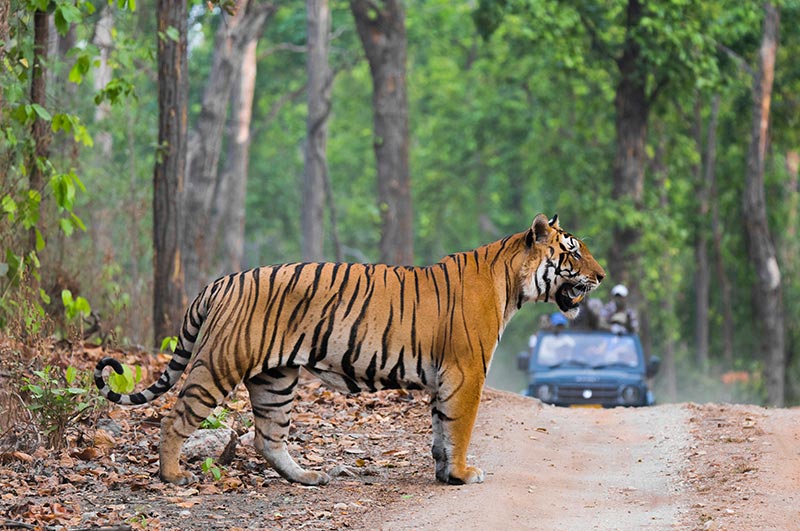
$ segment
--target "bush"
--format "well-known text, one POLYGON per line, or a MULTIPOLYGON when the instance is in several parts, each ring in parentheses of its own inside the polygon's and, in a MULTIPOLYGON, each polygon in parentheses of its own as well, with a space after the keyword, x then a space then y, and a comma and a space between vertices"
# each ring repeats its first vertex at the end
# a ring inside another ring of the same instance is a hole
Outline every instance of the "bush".
POLYGON ((23 378, 24 384, 20 390, 28 394, 26 407, 34 416, 42 433, 46 436, 49 447, 57 450, 64 447, 66 430, 69 425, 92 412, 100 404, 98 395, 90 391, 94 389, 90 382, 79 382, 78 371, 73 367, 68 367, 63 374, 58 374, 58 369, 48 365, 41 370, 34 371, 33 376, 23 378))

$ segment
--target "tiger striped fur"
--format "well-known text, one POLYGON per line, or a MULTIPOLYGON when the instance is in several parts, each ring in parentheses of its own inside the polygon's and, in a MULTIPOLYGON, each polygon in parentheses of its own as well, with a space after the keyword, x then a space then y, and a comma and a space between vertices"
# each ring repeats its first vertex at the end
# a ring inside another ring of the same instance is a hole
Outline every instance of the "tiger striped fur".
POLYGON ((182 443, 242 380, 249 392, 255 420, 255 445, 274 469, 288 480, 308 485, 327 484, 327 473, 302 469, 286 451, 294 393, 302 366, 333 388, 352 393, 391 388, 423 389, 431 393, 433 437, 432 452, 437 480, 455 484, 481 482, 485 476, 480 469, 466 465, 466 454, 487 371, 505 325, 525 301, 554 301, 563 313, 574 319, 581 299, 603 279, 604 271, 581 241, 560 229, 556 217, 550 221, 540 213, 529 229, 468 252, 450 255, 430 267, 420 267, 335 263, 299 263, 263 267, 223 277, 205 287, 187 310, 174 356, 161 377, 145 391, 125 396, 111 391, 102 375, 107 365, 120 374, 123 368, 116 360, 105 358, 96 366, 95 383, 109 401, 127 405, 149 403, 172 387, 193 358, 193 362, 176 404, 161 423, 160 474, 162 480, 182 485, 195 479, 178 464, 182 443))

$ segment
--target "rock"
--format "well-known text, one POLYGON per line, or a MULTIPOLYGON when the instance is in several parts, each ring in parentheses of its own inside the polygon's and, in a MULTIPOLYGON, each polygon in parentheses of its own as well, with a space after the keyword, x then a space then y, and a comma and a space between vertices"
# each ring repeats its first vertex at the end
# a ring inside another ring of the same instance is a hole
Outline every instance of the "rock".
POLYGON ((254 446, 254 431, 251 430, 241 436, 240 441, 240 443, 244 446, 254 446))
POLYGON ((122 427, 116 422, 110 419, 101 418, 97 422, 97 428, 104 430, 115 437, 118 437, 122 435, 122 427))
POLYGON ((239 440, 238 436, 235 431, 229 428, 220 428, 218 429, 203 429, 195 431, 187 440, 184 444, 182 451, 184 456, 189 460, 204 460, 210 457, 214 459, 217 464, 222 465, 226 465, 231 462, 235 454, 235 450, 239 440))

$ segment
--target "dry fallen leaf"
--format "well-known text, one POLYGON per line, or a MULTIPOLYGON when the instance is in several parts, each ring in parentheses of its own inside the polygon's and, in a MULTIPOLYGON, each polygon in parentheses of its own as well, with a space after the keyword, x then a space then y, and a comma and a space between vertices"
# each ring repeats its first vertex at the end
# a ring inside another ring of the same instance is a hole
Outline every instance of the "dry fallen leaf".
POLYGON ((305 454, 305 459, 308 461, 315 463, 322 463, 326 460, 325 459, 317 454, 309 452, 305 454))
POLYGON ((94 440, 94 445, 99 448, 108 449, 112 449, 118 444, 112 434, 107 431, 102 429, 98 429, 95 433, 94 440))
POLYGON ((202 500, 198 498, 188 499, 189 500, 179 497, 170 497, 165 499, 181 508, 187 509, 199 504, 202 503, 202 500))
POLYGON ((73 451, 71 455, 80 459, 84 461, 91 461, 97 458, 103 454, 99 449, 91 447, 80 450, 73 451))
POLYGON ((32 462, 34 458, 30 455, 20 451, 15 451, 11 452, 6 452, 0 453, 0 463, 6 464, 15 461, 32 462))

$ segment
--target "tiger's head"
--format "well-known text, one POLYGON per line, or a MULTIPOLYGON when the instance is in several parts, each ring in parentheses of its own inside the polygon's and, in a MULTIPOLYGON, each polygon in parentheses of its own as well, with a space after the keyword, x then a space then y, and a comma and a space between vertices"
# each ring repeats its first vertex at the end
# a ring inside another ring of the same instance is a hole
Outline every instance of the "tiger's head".
POLYGON ((564 315, 573 320, 578 315, 580 304, 589 292, 597 287, 605 276, 605 271, 595 259, 582 241, 560 228, 557 215, 549 220, 542 214, 538 214, 534 220, 530 229, 525 234, 525 244, 529 252, 528 266, 523 268, 522 293, 525 299, 544 302, 553 301, 564 315))

